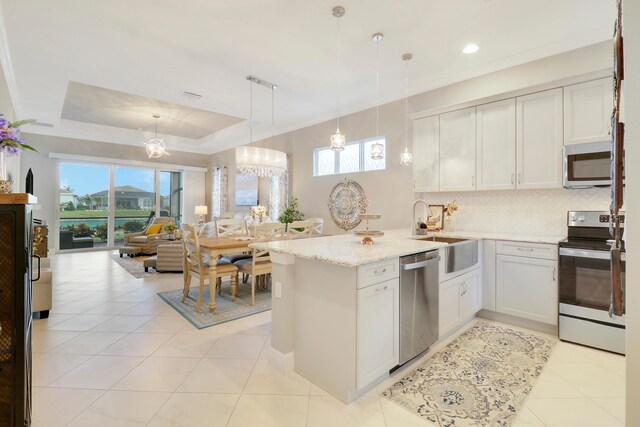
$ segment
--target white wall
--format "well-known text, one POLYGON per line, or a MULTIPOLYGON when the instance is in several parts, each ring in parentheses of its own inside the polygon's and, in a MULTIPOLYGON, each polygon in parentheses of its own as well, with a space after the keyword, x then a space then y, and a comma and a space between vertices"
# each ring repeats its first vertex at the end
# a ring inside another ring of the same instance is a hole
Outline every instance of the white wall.
MULTIPOLYGON (((400 166, 399 159, 404 147, 404 99, 380 106, 380 133, 387 137, 387 170, 318 177, 313 177, 312 152, 314 148, 328 146, 330 134, 335 131, 335 121, 325 122, 284 134, 276 138, 278 147, 290 154, 292 195, 299 198, 301 210, 309 217, 323 217, 325 221, 325 231, 329 233, 343 232, 332 223, 328 214, 327 202, 331 190, 336 183, 345 178, 353 179, 361 185, 371 202, 370 212, 382 214, 382 219, 371 223, 372 227, 387 229, 411 226, 411 203, 418 198, 426 197, 435 200, 457 199, 461 204, 461 223, 468 201, 489 197, 493 200, 486 204, 507 205, 515 199, 523 211, 527 205, 533 209, 533 200, 531 191, 505 192, 479 192, 476 196, 464 195, 425 195, 412 192, 412 167, 400 166)), ((424 111, 527 88, 579 75, 611 68, 611 49, 609 43, 602 43, 504 70, 410 97, 409 113, 424 111)), ((350 141, 375 136, 375 108, 341 117, 341 129, 350 141)), ((558 190, 554 197, 561 198, 567 196, 567 202, 554 210, 583 209, 586 205, 606 209, 603 197, 583 204, 579 198, 571 200, 571 196, 581 192, 571 193, 566 190, 558 190)), ((226 164, 233 166, 233 150, 213 155, 212 164, 226 164)), ((536 224, 540 217, 532 215, 527 221, 535 228, 544 229, 544 223, 536 224)), ((233 169, 229 169, 230 199, 233 199, 233 169)), ((564 218, 564 213, 554 224, 552 228, 557 229, 564 218)), ((409 132, 410 150, 412 136, 410 127, 409 132)), ((474 201, 475 207, 480 206, 474 201)))
MULTIPOLYGON (((195 206, 204 205, 206 195, 204 190, 206 185, 206 174, 204 172, 192 171, 185 171, 183 175, 183 201, 183 210, 184 222, 192 224, 197 223, 199 219, 199 216, 195 215, 195 206)), ((211 211, 211 205, 209 205, 209 211, 211 211)))
POLYGON ((625 92, 624 96, 625 106, 625 124, 626 128, 625 145, 627 165, 634 165, 626 169, 626 188, 627 234, 626 317, 626 346, 627 361, 626 376, 627 383, 626 400, 626 426, 640 426, 640 347, 640 183, 640 169, 634 164, 640 157, 640 1, 628 1, 624 2, 624 38, 625 92))
MULTIPOLYGON (((13 121, 20 119, 26 119, 24 118, 16 118, 15 113, 7 85, 3 69, 4 68, 0 67, 0 113, 3 114, 6 119, 13 121)), ((20 159, 16 156, 6 159, 7 167, 8 179, 15 181, 14 185, 13 192, 17 192, 24 187, 24 183, 20 182, 20 159)))

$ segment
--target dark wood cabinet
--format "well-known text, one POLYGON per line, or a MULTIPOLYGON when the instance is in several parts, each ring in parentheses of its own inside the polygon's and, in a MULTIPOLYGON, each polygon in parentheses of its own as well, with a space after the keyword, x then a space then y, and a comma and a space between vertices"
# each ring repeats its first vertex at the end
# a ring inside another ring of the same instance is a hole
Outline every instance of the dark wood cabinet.
POLYGON ((33 196, 25 194, 0 194, 0 376, 0 427, 22 427, 31 425, 31 332, 32 322, 31 299, 31 279, 32 215, 31 204, 36 202, 33 196))

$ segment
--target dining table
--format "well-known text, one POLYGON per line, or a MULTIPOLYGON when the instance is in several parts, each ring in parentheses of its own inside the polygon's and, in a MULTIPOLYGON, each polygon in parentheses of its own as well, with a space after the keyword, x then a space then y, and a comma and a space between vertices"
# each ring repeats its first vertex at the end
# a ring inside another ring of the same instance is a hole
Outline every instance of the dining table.
MULTIPOLYGON (((213 237, 202 237, 198 239, 200 247, 202 253, 208 255, 210 260, 216 260, 220 256, 235 254, 249 250, 249 245, 255 242, 255 238, 243 235, 231 235, 233 236, 213 237)), ((299 234, 275 240, 285 240, 323 237, 327 234, 299 234)), ((216 300, 215 284, 211 284, 209 308, 211 313, 215 312, 216 304, 216 300)), ((214 278, 215 276, 216 263, 211 262, 209 268, 213 270, 214 278)))

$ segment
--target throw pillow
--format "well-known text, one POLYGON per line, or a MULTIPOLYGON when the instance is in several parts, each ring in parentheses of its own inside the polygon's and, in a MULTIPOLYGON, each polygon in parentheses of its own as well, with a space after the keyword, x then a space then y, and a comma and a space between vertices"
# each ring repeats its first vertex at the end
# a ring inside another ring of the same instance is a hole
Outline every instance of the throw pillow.
POLYGON ((146 235, 159 234, 162 229, 163 225, 161 224, 155 224, 149 226, 145 233, 146 235))

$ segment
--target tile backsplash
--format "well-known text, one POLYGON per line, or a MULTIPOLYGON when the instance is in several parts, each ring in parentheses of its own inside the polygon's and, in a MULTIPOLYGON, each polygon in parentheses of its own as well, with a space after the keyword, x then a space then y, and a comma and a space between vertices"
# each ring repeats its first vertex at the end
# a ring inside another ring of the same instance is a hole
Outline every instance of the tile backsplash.
POLYGON ((610 187, 587 189, 517 190, 460 192, 444 193, 424 193, 423 198, 430 204, 443 204, 455 200, 459 208, 455 215, 455 229, 461 231, 477 231, 513 233, 540 235, 566 235, 566 213, 570 210, 608 210, 610 202, 610 187))

